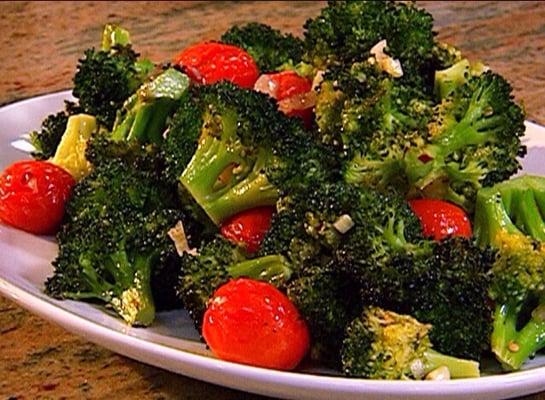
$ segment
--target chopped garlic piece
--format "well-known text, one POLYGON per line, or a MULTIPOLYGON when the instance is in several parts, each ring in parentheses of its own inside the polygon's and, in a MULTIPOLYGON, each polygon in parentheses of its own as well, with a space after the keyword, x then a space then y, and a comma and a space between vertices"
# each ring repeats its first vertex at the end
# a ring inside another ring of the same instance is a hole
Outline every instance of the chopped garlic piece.
POLYGON ((439 381, 450 380, 450 372, 447 366, 441 366, 430 372, 426 375, 425 379, 428 380, 434 380, 439 381))
POLYGON ((282 100, 278 101, 278 106, 279 110, 285 113, 288 113, 295 110, 303 110, 314 107, 316 103, 317 99, 315 91, 310 91, 308 92, 302 93, 291 96, 282 100))
POLYGON ((315 75, 312 82, 312 91, 317 91, 324 78, 323 79, 325 72, 326 71, 318 70, 315 75))
POLYGON ((387 73, 396 78, 403 76, 403 72, 401 64, 399 60, 395 59, 388 55, 384 53, 384 50, 387 45, 387 40, 381 40, 369 51, 374 57, 381 70, 387 73))
POLYGON ((197 255, 197 250, 194 248, 190 248, 187 239, 183 225, 182 221, 178 221, 176 225, 168 231, 168 236, 171 238, 175 245, 177 252, 180 256, 185 253, 192 255, 197 255))
POLYGON ((347 214, 342 214, 333 224, 336 230, 343 234, 349 231, 354 225, 354 223, 351 217, 347 214))
POLYGON ((425 372, 425 368, 424 364, 421 359, 416 359, 411 363, 410 368, 412 374, 416 379, 420 379, 424 376, 425 372))

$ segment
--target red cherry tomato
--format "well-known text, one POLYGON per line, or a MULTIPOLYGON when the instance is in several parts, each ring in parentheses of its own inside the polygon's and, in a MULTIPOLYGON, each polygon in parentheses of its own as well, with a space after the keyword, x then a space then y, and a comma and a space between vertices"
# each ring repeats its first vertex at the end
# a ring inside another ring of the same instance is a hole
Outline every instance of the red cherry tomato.
POLYGON ((246 210, 231 217, 222 223, 220 230, 223 236, 232 242, 242 245, 248 253, 253 253, 257 251, 265 235, 270 227, 272 216, 274 212, 274 207, 264 206, 246 210))
POLYGON ((240 278, 229 282, 219 288, 211 299, 203 321, 203 337, 214 354, 221 359, 273 369, 290 370, 298 365, 309 349, 309 334, 307 326, 296 308, 285 295, 269 283, 245 278, 240 278))
POLYGON ((302 77, 293 71, 285 71, 268 75, 269 78, 276 86, 275 94, 272 96, 277 100, 282 100, 295 95, 305 93, 310 91, 312 87, 312 82, 306 78, 302 77))
POLYGON ((19 161, 6 168, 0 176, 0 219, 5 223, 26 231, 37 234, 51 234, 57 230, 64 214, 65 204, 69 197, 75 182, 71 175, 62 168, 51 163, 43 161, 19 161))
POLYGON ((184 68, 186 72, 193 81, 202 84, 211 84, 222 80, 226 80, 245 88, 252 88, 259 75, 258 67, 252 57, 244 50, 236 46, 212 42, 196 44, 185 49, 175 57, 174 62, 184 68))
POLYGON ((272 97, 277 100, 280 110, 290 116, 297 116, 303 119, 306 126, 311 126, 313 115, 313 108, 315 104, 315 95, 312 91, 312 84, 311 80, 302 77, 293 71, 283 71, 283 72, 261 75, 254 87, 255 90, 268 94, 272 97))
POLYGON ((472 229, 470 221, 464 210, 457 206, 446 201, 434 199, 416 199, 409 201, 410 206, 421 222, 423 228, 423 232, 425 236, 431 237, 435 240, 440 240, 448 236, 453 236, 472 237, 472 229))

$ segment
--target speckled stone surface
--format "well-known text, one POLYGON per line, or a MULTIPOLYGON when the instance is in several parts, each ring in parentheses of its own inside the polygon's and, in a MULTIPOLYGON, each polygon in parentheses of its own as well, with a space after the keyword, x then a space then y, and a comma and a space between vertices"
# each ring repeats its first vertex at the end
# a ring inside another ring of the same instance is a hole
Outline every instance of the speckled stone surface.
MULTIPOLYGON (((192 42, 216 38, 232 24, 257 20, 300 35, 302 23, 309 17, 317 14, 323 3, 317 2, 129 2, 121 3, 99 2, 0 2, 0 105, 41 94, 69 88, 77 60, 86 48, 97 45, 103 24, 108 21, 120 23, 131 31, 135 48, 145 56, 157 61, 167 61, 178 51, 192 42)), ((0 399, 222 399, 264 399, 261 397, 230 390, 180 376, 127 359, 72 335, 40 318, 36 317, 0 296, 0 399)), ((472 59, 480 59, 510 80, 515 90, 516 97, 524 102, 530 120, 545 124, 545 2, 425 2, 419 3, 434 15, 440 38, 457 46, 472 59)), ((545 399, 545 394, 539 394, 525 399, 545 399)))

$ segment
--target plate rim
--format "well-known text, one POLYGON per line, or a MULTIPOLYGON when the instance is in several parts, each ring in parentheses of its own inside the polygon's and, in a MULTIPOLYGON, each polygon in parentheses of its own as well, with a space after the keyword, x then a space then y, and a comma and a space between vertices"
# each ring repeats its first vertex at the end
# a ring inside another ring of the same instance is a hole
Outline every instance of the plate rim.
MULTIPOLYGON (((445 396, 477 396, 481 399, 485 396, 499 396, 525 395, 545 389, 545 366, 514 372, 487 376, 446 381, 385 381, 322 375, 289 371, 278 371, 225 361, 205 355, 197 354, 140 338, 103 325, 33 294, 14 282, 10 282, 1 275, 2 269, 0 264, 0 293, 29 311, 70 331, 81 337, 130 358, 197 379, 236 389, 267 395, 286 397, 328 398, 332 394, 347 396, 376 395, 427 397, 440 395, 445 396), (163 362, 167 355, 170 362, 181 363, 176 366, 163 362)), ((70 89, 41 95, 10 103, 0 107, 0 113, 9 112, 11 108, 24 107, 30 103, 52 99, 57 97, 69 99, 71 95, 70 89)), ((531 121, 526 121, 527 127, 544 134, 543 143, 545 146, 545 127, 531 121)))

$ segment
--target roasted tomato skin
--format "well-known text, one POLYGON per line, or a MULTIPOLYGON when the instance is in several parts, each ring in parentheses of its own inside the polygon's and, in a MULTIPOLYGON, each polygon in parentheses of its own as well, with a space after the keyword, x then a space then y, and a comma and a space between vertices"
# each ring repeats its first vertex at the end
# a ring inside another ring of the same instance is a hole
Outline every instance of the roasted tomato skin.
POLYGON ((259 75, 258 67, 252 57, 244 50, 236 46, 213 42, 206 42, 193 45, 183 50, 174 58, 173 62, 181 67, 194 82, 207 85, 215 83, 219 81, 226 80, 244 88, 252 88, 259 75))
POLYGON ((286 115, 300 117, 307 127, 311 126, 313 119, 313 108, 315 104, 315 93, 312 89, 312 81, 299 75, 293 71, 285 71, 281 72, 266 74, 260 76, 254 87, 255 90, 265 93, 277 100, 279 107, 286 115))
POLYGON ((58 230, 64 214, 65 205, 69 198, 75 181, 71 175, 62 168, 46 161, 33 160, 16 162, 5 169, 0 176, 0 220, 9 225, 34 234, 53 234, 58 230))
POLYGON ((270 226, 275 207, 264 206, 246 210, 235 215, 223 222, 220 228, 220 232, 225 238, 234 243, 241 245, 249 253, 254 253, 258 250, 261 243, 270 226))
POLYGON ((435 240, 440 240, 449 236, 458 236, 470 238, 472 235, 472 228, 470 220, 465 211, 459 207, 446 201, 435 199, 415 199, 409 201, 410 206, 419 219, 422 225, 424 235, 435 240))
POLYGON ((210 300, 208 308, 204 316, 202 332, 204 339, 214 354, 221 359, 260 367, 283 370, 290 370, 296 367, 308 352, 310 337, 306 324, 295 307, 285 295, 270 283, 244 278, 238 278, 230 281, 219 288, 210 300))

